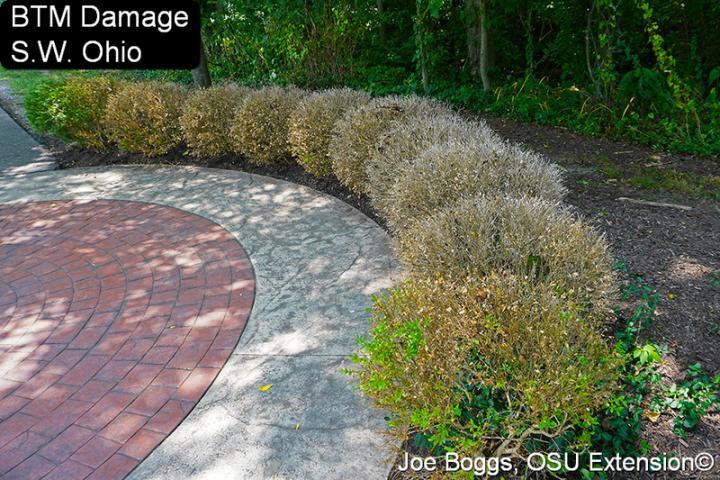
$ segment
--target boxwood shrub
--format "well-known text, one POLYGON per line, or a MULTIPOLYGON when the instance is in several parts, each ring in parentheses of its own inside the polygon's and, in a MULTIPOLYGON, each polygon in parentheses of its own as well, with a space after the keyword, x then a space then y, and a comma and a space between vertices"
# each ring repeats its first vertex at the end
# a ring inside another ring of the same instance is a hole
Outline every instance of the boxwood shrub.
POLYGON ((365 395, 390 413, 390 429, 438 453, 450 450, 472 454, 520 456, 559 445, 583 448, 598 423, 595 414, 610 400, 618 382, 621 361, 602 333, 615 285, 605 240, 561 202, 565 192, 559 168, 542 157, 502 140, 483 123, 463 119, 444 104, 414 96, 376 98, 345 89, 311 94, 293 87, 270 87, 254 90, 225 86, 194 92, 186 106, 187 90, 174 84, 147 82, 123 85, 101 77, 44 83, 25 102, 34 127, 97 149, 113 141, 123 150, 151 155, 163 154, 181 143, 183 135, 193 156, 221 155, 233 149, 258 165, 287 160, 291 153, 308 172, 323 177, 331 172, 355 193, 368 195, 393 232, 395 249, 407 272, 407 281, 373 301, 371 333, 361 341, 354 372, 365 395))
POLYGON ((401 175, 396 175, 394 185, 385 194, 380 204, 390 227, 397 232, 405 231, 414 223, 424 219, 466 195, 476 193, 491 195, 503 194, 532 196, 555 203, 561 202, 566 191, 559 168, 539 155, 507 142, 469 142, 462 140, 451 140, 435 144, 420 154, 401 175))
POLYGON ((176 84, 150 81, 146 82, 130 83, 119 91, 111 95, 108 101, 105 116, 105 120, 110 138, 121 150, 153 156, 166 154, 172 149, 180 145, 182 138, 179 120, 182 114, 188 94, 187 89, 176 84))
POLYGON ((291 116, 289 123, 289 134, 290 152, 305 170, 317 176, 326 176, 332 174, 332 162, 329 149, 329 145, 335 123, 348 109, 359 107, 370 102, 370 95, 347 88, 316 92, 302 100, 291 116))
POLYGON ((266 87, 261 89, 250 92, 236 111, 233 123, 230 129, 230 136, 234 150, 246 156, 250 162, 261 165, 265 165, 284 161, 290 155, 288 137, 290 116, 307 92, 293 87, 266 87))
POLYGON ((461 199, 397 235, 396 244, 398 255, 412 275, 425 278, 440 274, 458 277, 487 275, 495 271, 506 271, 525 278, 536 284, 550 283, 560 286, 566 293, 583 302, 591 304, 601 313, 606 311, 613 293, 614 277, 607 245, 602 236, 585 224, 568 208, 533 197, 487 196, 481 194, 461 199))
POLYGON ((108 147, 107 129, 104 121, 106 108, 109 97, 123 88, 124 82, 102 76, 91 77, 73 76, 64 79, 44 81, 25 98, 24 103, 29 122, 38 131, 55 136, 63 140, 76 143, 81 146, 100 150, 108 147))
POLYGON ((353 373, 359 381, 361 391, 390 414, 390 428, 403 440, 409 433, 416 444, 428 447, 436 456, 448 451, 474 455, 523 457, 530 451, 550 450, 549 445, 571 431, 580 449, 586 446, 591 428, 598 423, 593 415, 608 402, 616 388, 621 360, 598 332, 597 324, 584 316, 584 307, 563 297, 553 284, 538 285, 520 276, 492 272, 482 278, 448 279, 414 279, 375 299, 369 336, 360 341, 363 351, 352 359, 360 366, 353 373))
POLYGON ((233 149, 230 134, 230 129, 233 123, 236 111, 250 91, 250 89, 231 84, 209 87, 208 88, 195 90, 189 97, 180 120, 180 124, 185 142, 191 155, 197 157, 212 157, 232 153, 233 149))
POLYGON ((500 145, 501 139, 483 122, 468 121, 455 114, 450 114, 430 116, 420 113, 411 116, 400 122, 393 128, 383 133, 371 150, 366 166, 366 172, 368 180, 366 190, 376 210, 386 217, 392 211, 394 198, 392 194, 396 182, 404 176, 411 174, 414 162, 421 153, 436 144, 441 144, 451 140, 460 143, 472 143, 482 148, 488 145, 500 145))
POLYGON ((330 152, 333 172, 340 182, 357 194, 366 193, 368 187, 366 167, 372 151, 383 134, 404 120, 414 115, 434 116, 449 113, 450 109, 442 103, 415 96, 390 96, 375 99, 368 104, 348 111, 335 125, 333 137, 330 142, 330 152))

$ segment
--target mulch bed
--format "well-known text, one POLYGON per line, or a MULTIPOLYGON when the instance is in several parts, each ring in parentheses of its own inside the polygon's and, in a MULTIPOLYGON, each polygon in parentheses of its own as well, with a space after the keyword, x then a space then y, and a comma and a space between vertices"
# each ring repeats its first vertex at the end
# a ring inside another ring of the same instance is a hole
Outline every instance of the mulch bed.
MULTIPOLYGON (((712 200, 680 197, 676 194, 638 189, 607 180, 593 168, 599 158, 624 170, 636 165, 661 168, 669 166, 677 170, 702 175, 720 175, 720 161, 658 152, 641 145, 579 135, 562 128, 549 128, 490 118, 487 122, 504 137, 531 147, 567 169, 568 203, 574 206, 593 224, 606 234, 616 258, 624 260, 631 273, 638 273, 662 295, 657 319, 645 334, 649 338, 670 348, 663 371, 666 381, 681 381, 688 365, 699 362, 711 373, 720 373, 720 203, 712 200), (678 203, 693 207, 688 211, 671 208, 642 205, 619 201, 618 197, 678 203)), ((265 175, 301 184, 332 195, 354 206, 380 224, 385 225, 373 211, 367 198, 356 196, 332 178, 315 178, 291 161, 276 165, 260 167, 250 164, 240 157, 230 156, 217 159, 192 159, 179 150, 155 159, 121 153, 102 153, 66 147, 56 153, 61 168, 125 164, 149 164, 190 165, 238 170, 265 175)), ((665 414, 655 423, 649 423, 644 435, 655 448, 655 453, 670 452, 689 454, 708 452, 720 455, 720 412, 711 412, 684 441, 672 433, 672 418, 665 414)), ((701 478, 716 478, 717 471, 701 478)))

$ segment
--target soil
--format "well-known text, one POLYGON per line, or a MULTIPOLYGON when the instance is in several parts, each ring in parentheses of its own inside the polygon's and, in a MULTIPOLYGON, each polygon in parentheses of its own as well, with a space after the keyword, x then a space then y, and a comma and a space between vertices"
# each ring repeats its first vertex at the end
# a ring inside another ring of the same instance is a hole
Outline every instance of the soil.
MULTIPOLYGON (((638 273, 659 292, 661 298, 656 321, 645 333, 647 338, 669 347, 662 371, 666 383, 682 381, 688 366, 699 362, 710 374, 720 374, 720 201, 682 196, 676 193, 635 188, 620 180, 609 180, 596 169, 599 161, 608 162, 626 173, 633 167, 670 168, 703 176, 720 176, 720 160, 657 152, 646 146, 578 135, 562 128, 541 127, 488 117, 487 122, 502 135, 544 154, 567 170, 568 202, 607 236, 616 259, 623 260, 631 273, 638 273), (621 201, 618 197, 674 203, 689 206, 690 210, 652 206, 621 201)), ((61 168, 101 165, 155 163, 234 169, 271 176, 305 185, 332 195, 353 205, 382 225, 366 198, 356 196, 331 178, 314 178, 289 160, 278 165, 260 167, 250 164, 241 157, 230 156, 218 159, 191 159, 178 150, 160 158, 148 159, 142 156, 114 153, 101 153, 66 147, 56 154, 61 168)), ((720 463, 720 412, 714 410, 682 441, 672 431, 672 417, 666 413, 653 423, 648 421, 644 436, 653 447, 651 453, 674 453, 690 455, 706 452, 713 454, 720 463)), ((720 478, 720 464, 705 475, 656 475, 647 478, 720 478)), ((636 473, 630 478, 640 478, 636 473)))
POLYGON ((502 118, 490 117, 481 117, 486 123, 503 136, 511 140, 525 145, 559 163, 586 164, 598 159, 606 159, 617 165, 628 167, 634 165, 666 167, 672 166, 683 171, 709 175, 720 175, 720 158, 702 157, 658 151, 648 146, 632 142, 614 140, 603 137, 594 137, 576 133, 564 127, 550 127, 516 122, 502 118))
MULTIPOLYGON (((524 143, 568 169, 567 182, 570 192, 567 200, 608 236, 615 258, 625 260, 631 273, 641 274, 646 282, 656 288, 661 297, 656 319, 645 334, 648 339, 668 347, 662 371, 666 383, 683 381, 688 365, 699 363, 711 374, 720 374, 720 202, 704 199, 683 197, 675 193, 653 191, 630 187, 620 182, 609 182, 592 167, 597 159, 608 159, 620 169, 629 170, 634 166, 670 168, 699 175, 720 175, 719 160, 656 152, 644 146, 581 136, 562 129, 515 124, 492 119, 489 123, 504 136, 524 143), (650 206, 618 201, 619 197, 682 204, 693 208, 688 211, 672 208, 650 206)), ((667 414, 660 417, 656 423, 648 422, 644 436, 653 447, 654 452, 693 455, 703 452, 712 453, 720 462, 720 412, 712 411, 683 441, 672 432, 673 418, 667 414)), ((720 478, 720 464, 714 470, 703 475, 654 476, 651 478, 720 478)))

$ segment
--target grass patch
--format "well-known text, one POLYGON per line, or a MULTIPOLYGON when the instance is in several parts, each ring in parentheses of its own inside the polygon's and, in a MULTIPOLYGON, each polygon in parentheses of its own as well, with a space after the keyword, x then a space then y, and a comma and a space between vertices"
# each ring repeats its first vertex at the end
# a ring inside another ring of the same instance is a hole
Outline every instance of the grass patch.
POLYGON ((720 200, 720 176, 714 175, 703 175, 690 172, 683 172, 673 168, 663 168, 634 166, 624 169, 606 160, 601 160, 598 167, 598 172, 602 174, 608 179, 617 180, 636 187, 649 190, 662 191, 694 197, 705 198, 716 200, 720 200))
POLYGON ((20 97, 24 97, 42 82, 49 79, 59 79, 69 75, 70 71, 47 71, 25 70, 10 70, 0 67, 0 80, 7 83, 15 95, 20 97))
POLYGON ((129 75, 122 73, 114 72, 110 72, 102 70, 8 70, 0 65, 0 81, 7 83, 14 94, 22 99, 26 96, 44 81, 49 80, 62 79, 71 76, 85 76, 89 77, 101 75, 120 78, 129 75))

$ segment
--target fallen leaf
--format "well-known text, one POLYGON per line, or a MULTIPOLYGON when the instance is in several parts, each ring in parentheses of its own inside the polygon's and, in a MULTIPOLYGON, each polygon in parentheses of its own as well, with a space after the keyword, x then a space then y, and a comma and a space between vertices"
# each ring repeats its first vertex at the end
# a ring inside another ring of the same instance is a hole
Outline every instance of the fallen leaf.
POLYGON ((262 392, 266 392, 270 390, 273 386, 273 384, 267 384, 269 385, 260 386, 259 389, 262 392))
POLYGON ((300 429, 300 425, 299 423, 295 425, 295 430, 299 430, 300 429))
POLYGON ((660 412, 650 411, 646 413, 646 416, 651 422, 656 423, 659 418, 661 414, 660 412))

